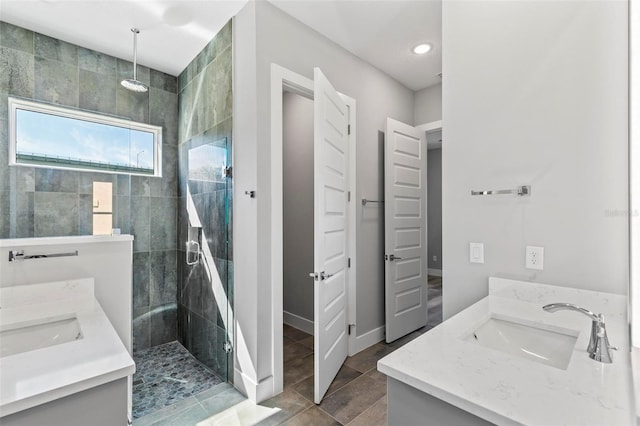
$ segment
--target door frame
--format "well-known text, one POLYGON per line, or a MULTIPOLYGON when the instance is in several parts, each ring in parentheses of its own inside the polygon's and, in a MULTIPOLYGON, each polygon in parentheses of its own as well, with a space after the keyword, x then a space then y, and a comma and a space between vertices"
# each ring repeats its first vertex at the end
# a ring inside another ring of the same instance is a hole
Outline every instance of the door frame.
MULTIPOLYGON (((283 343, 283 188, 283 92, 292 92, 313 100, 314 94, 314 85, 312 80, 272 62, 270 72, 270 93, 271 189, 271 275, 270 279, 272 316, 272 363, 274 394, 281 393, 284 387, 283 343)), ((347 296, 348 324, 356 323, 356 210, 355 200, 356 180, 356 131, 355 127, 356 107, 356 100, 339 92, 349 111, 349 122, 352 126, 349 138, 349 160, 348 189, 351 195, 348 212, 348 247, 351 266, 349 270, 347 296)), ((348 355, 356 354, 356 330, 348 336, 348 355)), ((309 285, 315 285, 310 281, 309 285)))
POLYGON ((417 129, 421 131, 428 133, 433 131, 442 130, 443 126, 442 125, 442 120, 437 120, 437 121, 426 123, 420 125, 414 126, 417 129))
MULTIPOLYGON (((428 162, 429 151, 430 149, 428 143, 428 135, 435 132, 443 130, 442 120, 438 120, 436 121, 430 122, 415 126, 415 128, 425 132, 425 134, 427 137, 427 160, 428 162)), ((440 270, 428 268, 428 275, 443 277, 443 269, 440 270)), ((427 190, 427 203, 428 201, 428 188, 427 190)), ((441 150, 444 145, 442 143, 441 150)), ((427 242, 427 250, 428 248, 428 240, 427 242)))

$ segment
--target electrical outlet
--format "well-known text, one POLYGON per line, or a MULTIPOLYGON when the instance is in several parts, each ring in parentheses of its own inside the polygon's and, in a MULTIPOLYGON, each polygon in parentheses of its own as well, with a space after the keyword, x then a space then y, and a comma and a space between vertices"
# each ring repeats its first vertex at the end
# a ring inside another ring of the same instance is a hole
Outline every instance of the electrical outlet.
POLYGON ((432 260, 435 262, 437 262, 437 257, 435 254, 433 257, 432 255, 432 260))
POLYGON ((543 270, 544 264, 544 247, 530 246, 526 246, 526 262, 525 267, 528 269, 543 270))

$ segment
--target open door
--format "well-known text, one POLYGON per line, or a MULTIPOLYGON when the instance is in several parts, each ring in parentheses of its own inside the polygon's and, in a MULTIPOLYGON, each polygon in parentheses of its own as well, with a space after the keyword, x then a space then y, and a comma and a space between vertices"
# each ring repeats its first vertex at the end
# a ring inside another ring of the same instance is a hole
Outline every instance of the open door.
POLYGON ((348 350, 347 319, 347 236, 348 132, 348 109, 334 88, 319 68, 314 68, 314 237, 315 241, 314 254, 314 341, 315 345, 314 366, 314 402, 319 404, 346 358, 348 350))
POLYGON ((427 324, 427 297, 426 178, 426 140, 424 132, 401 122, 387 118, 385 140, 385 294, 386 342, 391 342, 427 324))

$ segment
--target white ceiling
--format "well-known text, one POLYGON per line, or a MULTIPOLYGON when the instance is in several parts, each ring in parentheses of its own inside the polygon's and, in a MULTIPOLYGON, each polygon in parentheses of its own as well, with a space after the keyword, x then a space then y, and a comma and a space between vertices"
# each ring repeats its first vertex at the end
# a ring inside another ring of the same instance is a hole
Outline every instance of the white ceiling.
POLYGON ((268 0, 274 5, 327 37, 362 59, 383 71, 412 90, 419 90, 441 82, 440 77, 442 62, 441 0, 268 0), (431 43, 433 47, 429 53, 419 56, 412 53, 411 49, 416 45, 423 42, 431 43))
MULTIPOLYGON (((132 59, 132 26, 141 30, 138 39, 138 63, 177 76, 228 20, 244 6, 248 0, 0 0, 0 19, 59 39, 128 60, 132 59)), ((327 37, 359 57, 385 72, 412 90, 417 90, 439 83, 441 79, 436 75, 441 72, 441 0, 268 0, 279 8, 327 37), (435 47, 425 56, 413 55, 410 50, 418 42, 429 42, 435 47)))
POLYGON ((8 22, 56 38, 120 58, 132 60, 133 36, 130 29, 134 27, 140 30, 138 37, 138 63, 177 76, 206 45, 233 15, 245 5, 247 0, 0 0, 0 20, 8 22))

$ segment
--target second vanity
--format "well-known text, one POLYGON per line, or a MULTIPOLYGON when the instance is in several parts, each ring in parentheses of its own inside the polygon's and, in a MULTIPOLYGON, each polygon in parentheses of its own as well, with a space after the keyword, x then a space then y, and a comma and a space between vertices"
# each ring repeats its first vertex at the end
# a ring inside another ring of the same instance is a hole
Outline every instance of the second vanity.
POLYGON ((95 297, 93 278, 88 278, 0 288, 0 416, 2 425, 126 425, 128 409, 128 379, 135 371, 134 362, 95 297))
POLYGON ((390 425, 467 425, 492 424, 563 425, 568 424, 591 425, 635 425, 635 411, 628 343, 627 300, 626 296, 490 277, 488 296, 379 361, 377 369, 388 376, 388 421, 390 425), (591 320, 581 313, 569 311, 545 312, 541 306, 558 302, 571 303, 604 315, 609 342, 619 350, 613 352, 613 363, 607 364, 591 360, 586 349, 590 340, 591 320))

